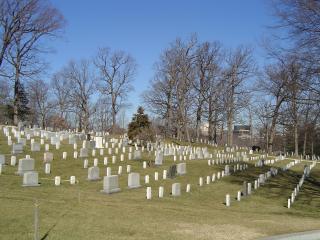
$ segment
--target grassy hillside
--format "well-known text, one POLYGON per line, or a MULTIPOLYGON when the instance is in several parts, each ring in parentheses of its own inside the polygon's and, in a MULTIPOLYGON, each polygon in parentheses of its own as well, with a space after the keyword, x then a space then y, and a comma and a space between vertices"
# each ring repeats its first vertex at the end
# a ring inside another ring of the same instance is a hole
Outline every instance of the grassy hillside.
MULTIPOLYGON (((267 171, 271 167, 255 168, 253 161, 248 163, 250 168, 242 172, 238 172, 213 183, 199 187, 198 180, 200 176, 206 177, 224 169, 223 165, 208 166, 207 160, 187 160, 187 175, 165 180, 162 179, 162 171, 173 164, 173 157, 165 157, 164 165, 160 167, 153 166, 146 169, 142 168, 142 160, 154 160, 154 154, 148 155, 145 151, 141 161, 128 161, 126 153, 124 162, 120 162, 119 155, 116 164, 111 164, 111 158, 105 149, 105 156, 109 156, 109 165, 112 169, 112 174, 116 174, 119 165, 123 165, 123 174, 119 177, 121 192, 110 195, 99 193, 102 188, 102 180, 93 182, 87 181, 87 169, 83 169, 83 159, 73 159, 73 145, 61 144, 60 150, 50 149, 54 154, 50 175, 44 174, 43 153, 45 146, 41 146, 41 152, 35 153, 30 151, 30 141, 28 141, 25 153, 18 156, 17 160, 29 153, 36 161, 36 169, 39 173, 41 187, 22 187, 22 177, 14 174, 17 168, 6 164, 0 177, 0 239, 33 239, 33 220, 34 202, 36 198, 40 205, 40 238, 45 239, 187 239, 254 239, 265 236, 283 233, 316 229, 320 229, 320 169, 318 165, 312 169, 310 178, 306 180, 295 203, 290 210, 286 208, 287 200, 302 174, 303 166, 310 162, 303 162, 270 179, 250 196, 238 202, 235 199, 237 191, 241 189, 244 180, 253 182, 259 174, 267 171), (131 172, 139 172, 142 187, 138 189, 127 189, 126 164, 131 164, 131 172), (80 181, 76 185, 72 185, 67 181, 62 181, 62 186, 54 186, 53 178, 60 175, 63 180, 68 180, 72 174, 80 181), (182 196, 174 198, 170 196, 171 186, 175 182, 182 183, 182 196), (143 179, 146 174, 150 174, 150 184, 153 196, 152 200, 145 200, 146 186, 143 179), (225 195, 231 193, 232 201, 229 208, 224 205, 225 195), (164 198, 158 199, 158 186, 164 186, 164 198), (186 194, 185 189, 187 183, 191 183, 191 192, 186 194), (154 181, 154 171, 159 171, 159 181, 154 181), (68 152, 68 158, 63 161, 62 156, 63 151, 68 152)), ((10 149, 2 130, 0 136, 0 153, 6 154, 6 162, 10 162, 10 149)), ((99 160, 100 174, 104 174, 106 166, 103 166, 103 158, 97 150, 96 156, 99 160)), ((280 167, 286 165, 290 160, 276 162, 275 166, 280 167)), ((93 165, 93 157, 89 157, 89 166, 93 165)), ((79 141, 78 148, 82 145, 79 141)), ((209 152, 214 150, 210 147, 209 152)))

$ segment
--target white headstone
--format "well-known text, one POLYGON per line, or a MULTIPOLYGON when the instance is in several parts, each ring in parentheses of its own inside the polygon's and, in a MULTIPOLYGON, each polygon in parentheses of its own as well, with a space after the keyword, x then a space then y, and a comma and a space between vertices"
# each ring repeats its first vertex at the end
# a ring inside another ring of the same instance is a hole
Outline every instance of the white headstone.
POLYGON ((173 183, 172 186, 172 196, 180 196, 181 194, 181 190, 180 183, 173 183))
POLYGON ((151 187, 147 187, 146 193, 146 197, 149 201, 152 197, 152 194, 151 187))
POLYGON ((163 186, 159 186, 159 198, 163 198, 164 192, 164 187, 163 186))
POLYGON ((99 167, 96 166, 88 168, 88 180, 91 181, 99 180, 100 178, 100 171, 99 167))
POLYGON ((50 174, 51 172, 51 167, 50 163, 46 163, 45 166, 45 174, 50 174))
POLYGON ((76 179, 75 176, 71 176, 70 179, 70 184, 73 185, 76 183, 76 179))
POLYGON ((15 166, 16 164, 16 156, 11 156, 10 166, 11 164, 11 166, 15 166))
POLYGON ((55 186, 59 186, 61 183, 61 177, 60 176, 56 176, 55 179, 55 186))
POLYGON ((118 175, 112 175, 110 176, 105 176, 103 180, 103 190, 101 192, 109 194, 117 192, 121 191, 120 190, 118 182, 118 175))
POLYGON ((140 186, 140 174, 138 173, 129 173, 128 178, 128 187, 131 188, 139 188, 140 186))
POLYGON ((38 177, 38 173, 34 171, 29 171, 31 172, 25 172, 23 175, 23 185, 21 185, 25 187, 34 186, 39 186, 38 177))
POLYGON ((34 171, 35 163, 34 159, 19 159, 18 168, 17 174, 19 175, 23 175, 26 172, 30 171, 34 171))
POLYGON ((149 184, 149 175, 145 175, 145 184, 149 184))

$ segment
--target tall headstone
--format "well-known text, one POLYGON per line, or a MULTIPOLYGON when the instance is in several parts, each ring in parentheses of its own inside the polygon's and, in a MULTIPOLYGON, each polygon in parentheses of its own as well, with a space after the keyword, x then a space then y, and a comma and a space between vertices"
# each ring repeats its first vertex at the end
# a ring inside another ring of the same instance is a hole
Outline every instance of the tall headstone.
POLYGON ((133 160, 141 160, 141 151, 139 150, 135 150, 133 156, 133 160))
POLYGON ((5 155, 1 154, 0 157, 0 164, 3 165, 5 164, 5 155))
POLYGON ((173 183, 172 186, 172 196, 180 196, 181 194, 181 187, 180 183, 173 183))
POLYGON ((140 183, 140 174, 138 173, 132 173, 134 172, 128 174, 128 187, 131 188, 139 188, 141 186, 140 183))
POLYGON ((109 194, 117 192, 121 191, 120 190, 118 182, 118 175, 113 175, 109 176, 105 176, 103 180, 103 190, 101 190, 101 192, 109 194))
POLYGON ((41 147, 40 143, 34 142, 32 143, 31 144, 31 150, 32 152, 36 152, 40 151, 40 145, 41 147))
POLYGON ((229 165, 225 165, 224 175, 227 176, 231 175, 230 174, 230 169, 229 165))
POLYGON ((23 175, 23 185, 21 186, 28 187, 39 186, 38 177, 38 172, 32 171, 28 172, 25 172, 23 175))
POLYGON ((16 174, 21 175, 23 175, 25 172, 34 171, 35 163, 34 159, 30 158, 31 159, 19 159, 18 168, 18 170, 16 174))
POLYGON ((12 145, 12 154, 19 154, 23 153, 23 144, 19 143, 16 143, 12 145))
POLYGON ((44 155, 44 162, 51 162, 53 159, 53 153, 49 152, 45 152, 44 155))
POLYGON ((177 175, 185 175, 187 173, 186 168, 186 163, 180 163, 178 164, 177 165, 177 175))
POLYGON ((88 157, 88 149, 86 148, 81 148, 80 151, 80 155, 81 159, 83 157, 88 157))
POLYGON ((162 151, 158 151, 156 152, 155 165, 162 165, 163 163, 163 152, 162 151))
POLYGON ((95 147, 99 149, 102 149, 103 147, 103 137, 95 137, 95 147))
POLYGON ((88 180, 91 181, 99 180, 100 178, 100 172, 99 167, 93 166, 95 167, 92 167, 88 168, 88 180))

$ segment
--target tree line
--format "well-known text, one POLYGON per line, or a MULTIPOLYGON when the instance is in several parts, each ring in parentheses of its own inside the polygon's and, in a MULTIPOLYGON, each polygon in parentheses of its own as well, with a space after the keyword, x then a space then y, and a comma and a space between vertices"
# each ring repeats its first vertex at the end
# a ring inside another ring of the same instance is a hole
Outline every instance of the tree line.
MULTIPOLYGON (((141 95, 145 109, 154 116, 153 125, 157 132, 163 135, 191 141, 195 139, 205 138, 213 142, 234 145, 234 124, 248 124, 253 130, 248 145, 257 144, 268 152, 279 151, 291 151, 297 154, 320 154, 319 118, 320 90, 319 72, 320 40, 320 2, 313 0, 302 1, 290 0, 278 0, 273 2, 273 13, 276 24, 272 26, 272 36, 261 42, 266 64, 261 66, 254 55, 255 51, 251 46, 241 45, 231 49, 216 41, 198 41, 196 33, 185 39, 177 38, 164 49, 155 64, 154 76, 147 90, 141 95)), ((76 128, 80 131, 98 130, 116 132, 121 128, 126 128, 124 111, 129 106, 127 101, 137 69, 137 63, 131 55, 123 51, 116 51, 106 47, 97 49, 93 57, 77 61, 71 61, 47 79, 45 56, 49 53, 48 40, 61 36, 66 22, 62 14, 47 1, 33 0, 0 0, 0 79, 1 91, 0 95, 1 121, 16 124, 21 120, 44 127, 48 126, 62 129, 76 128)))

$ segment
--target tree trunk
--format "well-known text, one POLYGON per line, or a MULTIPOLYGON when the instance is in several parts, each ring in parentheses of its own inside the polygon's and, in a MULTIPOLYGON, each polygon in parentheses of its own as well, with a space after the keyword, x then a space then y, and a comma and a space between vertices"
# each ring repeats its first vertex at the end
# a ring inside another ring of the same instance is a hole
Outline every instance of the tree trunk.
POLYGON ((305 127, 304 137, 303 148, 303 156, 306 156, 306 150, 307 136, 307 132, 305 127))
POLYGON ((271 124, 269 137, 268 147, 269 153, 273 153, 271 152, 275 149, 273 149, 273 144, 275 135, 275 131, 276 123, 278 118, 279 112, 280 107, 284 99, 282 98, 277 97, 277 103, 273 112, 272 122, 271 124))
POLYGON ((227 127, 228 131, 227 136, 227 144, 228 146, 232 146, 233 142, 233 133, 232 129, 233 117, 233 110, 229 109, 228 113, 227 122, 227 127))
POLYGON ((201 118, 202 108, 200 104, 197 109, 196 118, 196 136, 198 140, 200 136, 200 132, 201 118))
POLYGON ((19 58, 17 58, 17 62, 15 66, 15 75, 14 92, 14 100, 13 111, 13 115, 14 125, 16 125, 17 127, 19 120, 19 115, 18 117, 19 111, 18 107, 19 103, 19 95, 18 95, 20 79, 20 62, 19 58))

